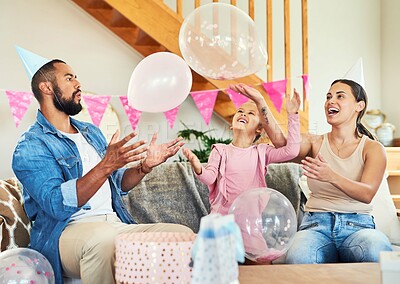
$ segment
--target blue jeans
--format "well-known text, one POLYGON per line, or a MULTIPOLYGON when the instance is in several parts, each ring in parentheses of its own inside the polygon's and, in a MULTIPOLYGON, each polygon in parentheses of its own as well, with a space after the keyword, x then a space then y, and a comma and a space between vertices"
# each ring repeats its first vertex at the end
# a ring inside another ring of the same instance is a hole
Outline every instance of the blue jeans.
POLYGON ((385 234, 375 229, 375 225, 373 217, 367 214, 347 213, 321 212, 306 212, 298 231, 295 235, 293 242, 287 253, 286 259, 286 263, 291 264, 322 263, 351 262, 379 262, 379 251, 392 251, 390 242, 385 234))

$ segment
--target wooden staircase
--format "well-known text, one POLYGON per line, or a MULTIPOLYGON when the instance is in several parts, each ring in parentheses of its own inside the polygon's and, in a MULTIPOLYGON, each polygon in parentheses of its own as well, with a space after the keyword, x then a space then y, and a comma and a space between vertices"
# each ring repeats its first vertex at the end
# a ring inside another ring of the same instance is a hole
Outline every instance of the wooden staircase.
MULTIPOLYGON (((122 39, 133 48, 144 56, 157 52, 167 51, 172 52, 181 56, 178 39, 179 39, 179 32, 183 18, 172 10, 160 0, 71 0, 122 39)), ((226 89, 229 84, 241 82, 254 86, 263 94, 273 114, 278 121, 286 122, 286 111, 278 113, 261 85, 262 81, 259 77, 253 75, 242 78, 238 81, 222 81, 205 78, 192 71, 193 77, 192 91, 207 90, 217 89, 221 90, 218 95, 214 109, 216 113, 230 123, 233 115, 236 110, 234 105, 224 90, 226 89)), ((306 131, 308 127, 308 114, 307 121, 302 120, 302 131, 306 131)), ((282 129, 286 131, 286 123, 282 123, 282 129)))

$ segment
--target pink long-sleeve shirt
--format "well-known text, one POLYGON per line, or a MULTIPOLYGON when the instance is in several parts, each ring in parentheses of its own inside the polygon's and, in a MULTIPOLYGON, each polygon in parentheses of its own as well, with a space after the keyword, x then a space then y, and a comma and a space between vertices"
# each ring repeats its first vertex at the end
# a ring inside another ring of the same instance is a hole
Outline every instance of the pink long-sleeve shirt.
POLYGON ((213 146, 207 165, 202 167, 202 174, 196 175, 198 179, 209 187, 209 196, 211 207, 211 213, 219 213, 223 215, 228 214, 229 209, 233 202, 240 193, 255 188, 266 187, 265 176, 267 172, 267 165, 271 163, 285 162, 294 158, 299 154, 300 146, 300 126, 298 114, 290 114, 288 117, 288 130, 287 145, 280 148, 276 148, 267 144, 263 144, 253 145, 247 148, 240 148, 230 144, 217 144, 213 146))

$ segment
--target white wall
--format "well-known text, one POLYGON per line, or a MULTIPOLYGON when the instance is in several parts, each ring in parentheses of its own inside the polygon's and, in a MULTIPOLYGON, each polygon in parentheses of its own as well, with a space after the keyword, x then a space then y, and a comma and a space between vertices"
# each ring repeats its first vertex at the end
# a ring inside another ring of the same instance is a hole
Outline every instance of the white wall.
MULTIPOLYGON (((117 37, 94 20, 69 0, 0 0, 0 75, 0 113, 2 120, 0 131, 2 135, 0 178, 6 178, 12 175, 11 158, 13 150, 19 136, 35 119, 37 103, 32 104, 18 129, 14 125, 4 90, 30 91, 29 82, 14 46, 18 45, 47 58, 61 58, 71 65, 82 83, 82 89, 94 93, 113 96, 126 95, 129 79, 134 67, 143 58, 117 37)), ((309 0, 309 73, 312 86, 310 97, 310 131, 321 133, 329 129, 323 111, 323 104, 326 92, 333 80, 344 75, 360 56, 363 56, 366 87, 370 100, 370 108, 381 108, 381 54, 389 44, 381 46, 381 34, 386 35, 381 29, 381 18, 380 1, 376 0, 309 0)), ((214 115, 210 127, 206 126, 192 100, 188 98, 181 106, 174 129, 169 129, 163 114, 143 114, 138 129, 140 138, 148 139, 153 131, 159 130, 160 141, 166 141, 175 137, 178 130, 182 128, 179 119, 191 127, 203 130, 210 128, 219 130, 216 136, 227 136, 229 132, 226 123, 214 115)), ((294 48, 292 52, 293 69, 292 76, 300 75, 301 44, 296 30, 300 30, 300 15, 297 8, 299 1, 292 0, 292 40, 294 48)), ((283 28, 283 16, 275 16, 274 21, 274 30, 276 37, 274 59, 275 65, 274 80, 283 79, 283 54, 280 50, 283 28)), ((119 116, 124 133, 130 131, 130 126, 117 98, 113 98, 111 102, 119 116)), ((395 12, 391 7, 393 0, 382 0, 386 8, 381 12, 390 14, 393 20, 395 12)), ((274 0, 274 12, 282 9, 282 1, 274 0)), ((262 16, 261 7, 256 13, 256 21, 262 16)), ((257 0, 256 5, 265 5, 263 0, 257 0)), ((389 67, 389 73, 395 73, 395 67, 389 67)), ((388 84, 386 88, 392 91, 396 90, 388 84)), ((265 34, 265 23, 260 28, 265 34)), ((388 25, 383 22, 383 29, 388 25)))
POLYGON ((399 103, 394 103, 399 101, 399 85, 397 85, 400 75, 399 67, 400 65, 400 1, 392 0, 381 0, 382 5, 381 8, 381 16, 382 20, 381 27, 381 35, 382 39, 381 44, 381 60, 382 67, 381 78, 382 86, 381 91, 382 107, 382 111, 387 114, 387 121, 395 125, 396 129, 395 137, 400 136, 400 120, 399 103))
MULTIPOLYGON (((67 62, 77 74, 82 86, 82 90, 101 95, 108 95, 117 96, 126 95, 130 76, 136 65, 143 57, 111 32, 105 28, 69 0, 0 0, 0 90, 0 116, 2 120, 0 126, 0 131, 2 138, 0 154, 0 178, 7 178, 13 175, 11 164, 12 153, 20 135, 34 122, 38 105, 34 99, 18 129, 15 126, 4 90, 30 91, 30 83, 15 49, 16 44, 46 58, 59 58, 67 62)), ((229 125, 220 118, 214 115, 209 127, 205 123, 190 96, 181 106, 173 129, 170 129, 163 113, 159 114, 143 113, 136 131, 139 133, 139 138, 149 140, 154 131, 159 131, 159 142, 165 142, 177 137, 176 132, 182 128, 181 121, 190 127, 203 130, 210 129, 220 129, 214 133, 216 137, 229 136, 229 125)), ((118 114, 123 134, 127 135, 132 129, 118 98, 111 98, 111 104, 118 114)), ((189 147, 196 146, 192 142, 189 147)))
POLYGON ((380 54, 380 0, 338 0, 334 1, 326 0, 309 0, 309 50, 310 78, 312 86, 310 101, 310 130, 314 130, 319 133, 324 132, 330 129, 326 123, 323 107, 326 94, 332 81, 345 75, 359 57, 363 57, 365 84, 365 88, 369 98, 369 109, 381 108, 381 90, 380 73, 381 69, 380 54))

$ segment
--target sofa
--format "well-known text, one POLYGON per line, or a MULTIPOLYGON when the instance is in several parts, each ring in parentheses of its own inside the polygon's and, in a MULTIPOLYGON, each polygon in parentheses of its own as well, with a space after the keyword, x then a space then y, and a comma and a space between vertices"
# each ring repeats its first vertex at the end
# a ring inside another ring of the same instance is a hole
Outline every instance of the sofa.
MULTIPOLYGON (((139 184, 123 197, 126 207, 138 223, 151 223, 162 222, 183 224, 191 228, 194 232, 198 232, 201 218, 209 213, 210 207, 208 199, 208 188, 196 179, 188 162, 174 162, 163 164, 153 169, 139 184)), ((17 247, 26 247, 29 243, 29 237, 30 223, 23 209, 23 201, 20 182, 14 177, 6 180, 0 180, 0 213, 1 251, 17 247)), ((290 200, 298 214, 301 210, 301 189, 297 183, 303 171, 297 164, 285 163, 270 165, 266 179, 269 186, 281 192, 290 200)))
MULTIPOLYGON (((163 164, 153 169, 139 184, 123 197, 126 207, 138 223, 151 223, 162 222, 183 224, 191 228, 194 232, 198 232, 201 218, 209 213, 208 188, 196 179, 188 162, 173 162, 163 164)), ((0 230, 1 250, 19 247, 26 247, 29 242, 29 236, 30 224, 23 210, 23 199, 21 193, 21 186, 15 177, 8 180, 0 180, 0 230)), ((302 217, 303 209, 307 194, 306 182, 300 165, 292 163, 269 164, 266 179, 268 187, 278 190, 287 197, 293 206, 299 221, 302 217)), ((400 222, 397 216, 389 191, 386 179, 385 178, 373 201, 374 207, 374 215, 377 228, 384 232, 390 239, 395 249, 400 249, 400 222)))
MULTIPOLYGON (((191 228, 194 232, 198 232, 201 217, 209 213, 210 206, 208 198, 208 188, 196 179, 188 162, 177 162, 162 165, 155 168, 132 190, 123 198, 129 212, 140 223, 147 223, 166 222, 183 224, 191 228)), ((302 218, 305 203, 310 192, 307 186, 307 181, 300 164, 290 163, 282 163, 278 164, 269 164, 266 179, 268 187, 279 191, 289 199, 295 210, 299 225, 302 218)), ((391 197, 386 177, 382 182, 380 187, 372 202, 373 208, 372 214, 375 218, 376 228, 386 234, 391 242, 394 250, 400 250, 400 220, 397 216, 396 209, 391 197)))
MULTIPOLYGON (((210 207, 208 196, 208 188, 196 179, 189 163, 185 162, 175 162, 158 166, 149 174, 132 190, 123 198, 127 208, 135 220, 139 223, 154 223, 158 222, 177 223, 185 225, 191 228, 194 232, 198 232, 201 218, 209 213, 210 207)), ((285 163, 281 164, 273 164, 269 166, 266 180, 269 187, 277 190, 284 194, 291 202, 298 216, 301 210, 301 189, 298 184, 299 179, 302 174, 302 170, 299 165, 292 163, 285 163)))

